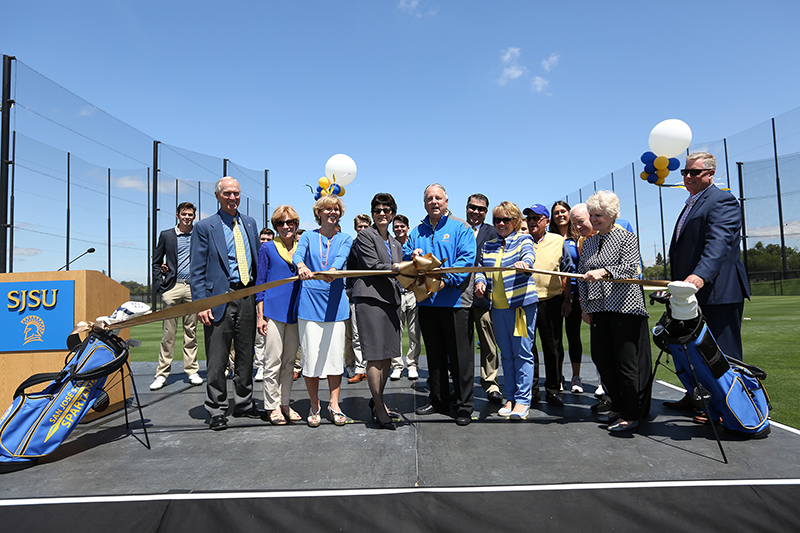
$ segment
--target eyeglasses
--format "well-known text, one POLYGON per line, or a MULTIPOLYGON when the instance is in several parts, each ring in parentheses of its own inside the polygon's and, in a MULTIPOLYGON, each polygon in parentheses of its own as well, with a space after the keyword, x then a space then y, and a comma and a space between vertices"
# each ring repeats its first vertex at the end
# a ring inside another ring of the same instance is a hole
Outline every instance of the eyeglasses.
POLYGON ((488 208, 484 206, 480 206, 472 204, 467 204, 467 209, 474 211, 483 213, 488 211, 488 208))
POLYGON ((393 209, 389 208, 375 207, 377 208, 372 209, 372 213, 375 214, 391 214, 393 209))
POLYGON ((275 225, 279 227, 286 226, 291 226, 296 225, 297 221, 293 219, 288 219, 290 220, 283 220, 277 221, 276 220, 275 225))
POLYGON ((493 223, 496 225, 500 223, 507 224, 511 223, 514 219, 515 218, 509 217, 493 217, 493 223))
POLYGON ((689 174, 693 177, 697 177, 704 173, 705 172, 714 169, 681 169, 680 172, 683 177, 684 177, 688 174, 689 174))

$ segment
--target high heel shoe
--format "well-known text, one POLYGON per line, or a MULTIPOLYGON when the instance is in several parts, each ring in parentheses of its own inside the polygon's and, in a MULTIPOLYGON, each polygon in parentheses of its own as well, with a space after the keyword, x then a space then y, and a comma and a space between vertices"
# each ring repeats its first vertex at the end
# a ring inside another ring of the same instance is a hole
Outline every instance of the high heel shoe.
POLYGON ((329 404, 328 409, 331 421, 337 426, 341 426, 345 425, 347 421, 347 417, 343 412, 334 410, 329 404))
POLYGON ((380 429, 396 430, 397 427, 394 421, 390 419, 389 422, 383 423, 378 417, 376 412, 373 407, 372 412, 373 417, 379 426, 380 429))
MULTIPOLYGON (((401 420, 401 416, 399 412, 393 411, 386 408, 388 414, 392 420, 397 420, 397 421, 401 420)), ((374 399, 370 399, 368 405, 372 413, 374 419, 376 419, 374 410, 375 406, 374 399)))

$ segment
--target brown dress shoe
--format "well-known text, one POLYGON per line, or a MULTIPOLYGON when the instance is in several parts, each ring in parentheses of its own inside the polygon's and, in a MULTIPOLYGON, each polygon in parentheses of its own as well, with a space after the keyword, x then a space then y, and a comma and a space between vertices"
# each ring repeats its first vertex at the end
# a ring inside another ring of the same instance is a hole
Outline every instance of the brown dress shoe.
POLYGON ((301 372, 299 372, 295 371, 293 376, 293 380, 295 381, 299 379, 301 376, 301 372))
POLYGON ((670 409, 681 410, 691 410, 695 409, 695 407, 691 394, 686 393, 684 397, 677 401, 664 401, 663 406, 670 409))
POLYGON ((366 379, 366 375, 362 373, 355 373, 354 376, 348 379, 348 383, 357 383, 365 379, 366 379))

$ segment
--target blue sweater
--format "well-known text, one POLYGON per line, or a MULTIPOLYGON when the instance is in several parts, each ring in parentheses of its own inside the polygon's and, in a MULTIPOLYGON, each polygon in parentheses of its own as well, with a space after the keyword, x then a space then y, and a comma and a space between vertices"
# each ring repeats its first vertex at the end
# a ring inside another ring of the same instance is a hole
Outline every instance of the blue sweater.
MULTIPOLYGON (((443 262, 443 267, 474 267, 476 252, 476 244, 474 234, 463 221, 450 217, 450 212, 442 217, 435 228, 430 225, 429 217, 425 217, 420 224, 411 231, 404 246, 404 259, 411 259, 414 249, 420 249, 424 255, 430 252, 443 262)), ((417 304, 420 306, 466 308, 472 305, 473 290, 469 283, 470 274, 443 274, 445 287, 427 299, 417 304)))

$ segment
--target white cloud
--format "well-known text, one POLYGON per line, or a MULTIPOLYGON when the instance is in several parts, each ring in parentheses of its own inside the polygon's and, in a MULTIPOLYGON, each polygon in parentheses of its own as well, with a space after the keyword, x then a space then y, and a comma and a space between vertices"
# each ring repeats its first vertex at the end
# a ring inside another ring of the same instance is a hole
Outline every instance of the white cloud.
POLYGON ((399 0, 397 7, 400 11, 416 18, 427 17, 434 17, 438 12, 438 8, 429 8, 424 14, 420 9, 420 0, 399 0))
POLYGON ((16 256, 36 256, 40 254, 41 250, 37 248, 21 248, 15 246, 12 253, 16 256))
POLYGON ((542 92, 549 86, 549 81, 545 79, 535 75, 531 83, 532 87, 535 92, 542 92))
MULTIPOLYGON (((773 238, 779 241, 780 231, 779 226, 775 226, 765 226, 753 228, 749 227, 747 229, 747 235, 748 239, 763 238, 773 238)), ((789 236, 800 235, 800 221, 794 220, 792 221, 785 222, 784 227, 784 235, 789 236)), ((749 242, 748 246, 753 246, 749 242)))
POLYGON ((558 64, 560 57, 560 53, 554 52, 546 59, 542 60, 541 64, 547 73, 554 67, 558 64))
POLYGON ((135 189, 140 191, 147 192, 147 185, 143 179, 139 176, 124 176, 119 178, 115 178, 115 182, 117 187, 123 189, 135 189))
POLYGON ((525 67, 519 65, 518 60, 520 56, 520 48, 510 47, 501 53, 501 66, 503 70, 501 77, 496 81, 500 86, 504 85, 508 82, 518 78, 525 72, 525 67))
POLYGON ((89 117, 93 116, 95 112, 98 109, 94 106, 86 106, 79 110, 78 116, 85 117, 89 117))

